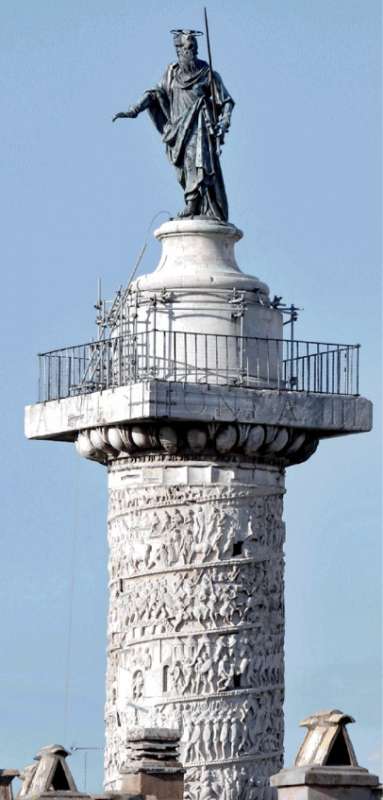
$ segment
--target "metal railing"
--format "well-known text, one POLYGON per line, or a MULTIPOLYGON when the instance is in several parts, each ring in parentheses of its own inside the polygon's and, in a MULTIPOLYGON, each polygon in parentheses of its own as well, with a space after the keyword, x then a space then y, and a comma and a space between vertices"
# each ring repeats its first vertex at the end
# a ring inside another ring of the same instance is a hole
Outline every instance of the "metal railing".
POLYGON ((43 402, 149 380, 235 385, 244 387, 350 395, 359 395, 359 345, 352 345, 233 336, 217 334, 151 330, 64 348, 39 355, 39 400, 43 402))

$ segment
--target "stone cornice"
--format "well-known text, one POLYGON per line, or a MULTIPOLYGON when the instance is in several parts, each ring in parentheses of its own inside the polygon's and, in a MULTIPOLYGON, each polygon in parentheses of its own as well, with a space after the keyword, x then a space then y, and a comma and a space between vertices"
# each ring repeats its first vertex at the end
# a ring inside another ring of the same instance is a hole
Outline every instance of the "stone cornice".
POLYGON ((75 441, 78 432, 86 428, 132 424, 136 422, 152 419, 163 419, 202 422, 227 422, 292 427, 305 431, 313 431, 319 438, 369 431, 372 425, 372 404, 363 397, 274 390, 203 384, 182 383, 159 381, 149 381, 105 390, 27 406, 25 413, 25 430, 27 438, 63 441, 75 441))

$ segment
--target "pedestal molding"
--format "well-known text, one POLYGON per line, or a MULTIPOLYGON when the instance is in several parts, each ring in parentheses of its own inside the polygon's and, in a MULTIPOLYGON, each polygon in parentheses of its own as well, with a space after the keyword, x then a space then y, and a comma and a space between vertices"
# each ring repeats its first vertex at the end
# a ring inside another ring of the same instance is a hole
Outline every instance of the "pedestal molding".
POLYGON ((286 466, 307 460, 317 448, 319 439, 311 433, 290 427, 280 426, 242 424, 198 423, 173 422, 168 424, 156 421, 146 423, 113 427, 103 426, 79 431, 75 443, 78 453, 87 458, 106 464, 119 458, 128 458, 161 454, 183 460, 198 456, 214 463, 219 459, 236 459, 242 463, 254 464, 254 461, 267 464, 286 466))

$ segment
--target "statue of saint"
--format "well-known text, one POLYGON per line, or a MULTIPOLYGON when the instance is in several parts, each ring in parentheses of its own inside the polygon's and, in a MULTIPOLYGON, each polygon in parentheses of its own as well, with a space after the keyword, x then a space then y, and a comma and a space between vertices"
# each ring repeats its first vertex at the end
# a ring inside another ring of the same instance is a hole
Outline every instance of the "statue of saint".
POLYGON ((173 32, 178 61, 169 65, 162 80, 156 87, 145 92, 141 100, 126 111, 115 114, 113 121, 122 118, 133 118, 146 109, 162 137, 170 161, 175 167, 178 180, 184 191, 185 207, 178 217, 204 216, 226 221, 228 217, 228 205, 220 163, 220 149, 229 128, 234 101, 227 91, 219 74, 211 69, 206 62, 198 58, 197 36, 201 32, 190 30, 178 30, 173 32))

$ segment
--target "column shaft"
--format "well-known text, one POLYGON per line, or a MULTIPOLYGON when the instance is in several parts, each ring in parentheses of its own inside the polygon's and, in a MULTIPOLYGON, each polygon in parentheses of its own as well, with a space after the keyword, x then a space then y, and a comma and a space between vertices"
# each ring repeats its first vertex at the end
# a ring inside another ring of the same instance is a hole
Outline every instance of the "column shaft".
POLYGON ((284 525, 282 521, 283 471, 277 466, 231 462, 187 461, 177 457, 162 460, 152 456, 149 460, 117 459, 109 465, 110 604, 106 718, 107 726, 106 789, 119 789, 118 774, 124 759, 124 731, 134 724, 179 727, 182 733, 181 758, 187 768, 186 798, 200 798, 203 789, 208 797, 247 797, 261 798, 269 776, 281 768, 283 740, 283 641, 284 637, 283 570, 284 525))

